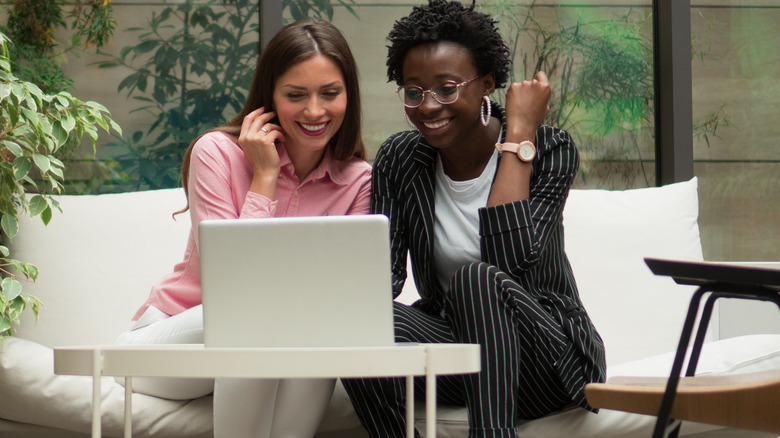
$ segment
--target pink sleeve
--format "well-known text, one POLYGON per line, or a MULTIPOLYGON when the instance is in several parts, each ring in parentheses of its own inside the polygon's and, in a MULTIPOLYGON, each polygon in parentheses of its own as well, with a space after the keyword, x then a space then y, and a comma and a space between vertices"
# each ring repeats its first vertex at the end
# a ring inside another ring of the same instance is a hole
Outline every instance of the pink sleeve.
POLYGON ((356 214, 368 214, 370 210, 371 192, 371 181, 370 171, 362 176, 362 182, 354 201, 347 214, 351 215, 356 214))
MULTIPOLYGON (((275 211, 277 202, 257 193, 247 191, 251 181, 251 175, 239 146, 225 135, 220 133, 212 133, 204 136, 194 145, 190 163, 188 189, 188 196, 192 226, 195 231, 200 221, 214 219, 257 218, 271 217, 275 211)), ((197 231, 194 235, 197 244, 197 231)))

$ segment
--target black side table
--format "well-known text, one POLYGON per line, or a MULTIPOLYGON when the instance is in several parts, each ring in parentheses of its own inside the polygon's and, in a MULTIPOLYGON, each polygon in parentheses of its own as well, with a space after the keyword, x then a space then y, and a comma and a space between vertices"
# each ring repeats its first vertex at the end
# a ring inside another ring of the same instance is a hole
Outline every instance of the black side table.
POLYGON ((780 309, 780 270, 751 267, 719 263, 679 261, 645 258, 646 263, 654 274, 672 277, 679 284, 699 286, 691 300, 676 353, 670 376, 668 380, 652 438, 661 438, 665 436, 676 438, 682 422, 669 418, 689 344, 692 336, 701 300, 705 294, 709 294, 702 310, 685 376, 694 376, 698 360, 715 301, 720 298, 734 298, 774 302, 780 309))

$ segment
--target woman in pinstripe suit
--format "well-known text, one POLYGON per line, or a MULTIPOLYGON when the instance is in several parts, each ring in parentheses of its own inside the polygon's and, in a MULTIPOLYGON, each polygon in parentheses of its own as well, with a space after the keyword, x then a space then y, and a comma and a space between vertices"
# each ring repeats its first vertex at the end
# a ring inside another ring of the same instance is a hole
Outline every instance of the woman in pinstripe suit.
MULTIPOLYGON (((564 251, 562 209, 579 164, 577 148, 566 131, 541 124, 549 109, 550 86, 543 71, 530 80, 511 84, 506 93, 506 110, 487 97, 507 82, 510 65, 509 52, 490 17, 456 1, 433 0, 396 22, 389 35, 388 78, 398 83, 405 118, 415 130, 394 134, 381 146, 375 161, 372 180, 372 211, 390 217, 394 296, 399 295, 406 277, 406 256, 410 254, 415 281, 422 299, 413 306, 394 304, 396 338, 398 342, 473 343, 481 344, 482 372, 473 375, 440 377, 437 383, 441 402, 469 407, 469 437, 514 437, 516 418, 536 418, 574 405, 590 410, 583 393, 585 383, 603 381, 605 374, 604 345, 581 303, 573 274, 564 251)), ((343 382, 361 421, 372 437, 404 437, 405 389, 402 379, 353 379, 343 382)))

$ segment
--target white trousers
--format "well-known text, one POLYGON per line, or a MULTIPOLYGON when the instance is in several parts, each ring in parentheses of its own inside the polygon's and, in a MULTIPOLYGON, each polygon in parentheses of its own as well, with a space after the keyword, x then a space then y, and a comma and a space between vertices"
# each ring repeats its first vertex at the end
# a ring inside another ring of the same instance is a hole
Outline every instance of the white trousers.
MULTIPOLYGON (((332 394, 336 379, 239 379, 143 378, 133 378, 133 392, 169 399, 192 399, 214 393, 214 438, 311 438, 315 434, 332 394)), ((203 343, 203 331, 202 306, 196 306, 177 315, 169 316, 155 308, 148 309, 130 330, 120 335, 114 344, 128 345, 203 343)), ((118 383, 123 384, 123 379, 117 378, 118 383)))

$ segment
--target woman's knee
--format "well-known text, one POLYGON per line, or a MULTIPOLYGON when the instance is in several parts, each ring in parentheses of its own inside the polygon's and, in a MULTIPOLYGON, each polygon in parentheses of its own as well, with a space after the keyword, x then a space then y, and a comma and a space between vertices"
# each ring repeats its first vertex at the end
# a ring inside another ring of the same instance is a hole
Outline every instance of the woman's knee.
POLYGON ((448 301, 448 305, 456 307, 464 306, 471 307, 477 302, 483 305, 485 301, 497 296, 498 286, 500 282, 498 278, 501 272, 497 267, 483 262, 477 262, 464 265, 457 270, 450 281, 450 289, 447 295, 448 301))
POLYGON ((416 342, 415 329, 416 324, 414 323, 413 311, 411 307, 401 303, 393 302, 394 335, 396 342, 416 342))
POLYGON ((396 342, 409 342, 440 343, 453 342, 451 334, 451 330, 445 319, 438 314, 430 314, 417 307, 413 307, 398 303, 394 303, 394 325, 396 342))

